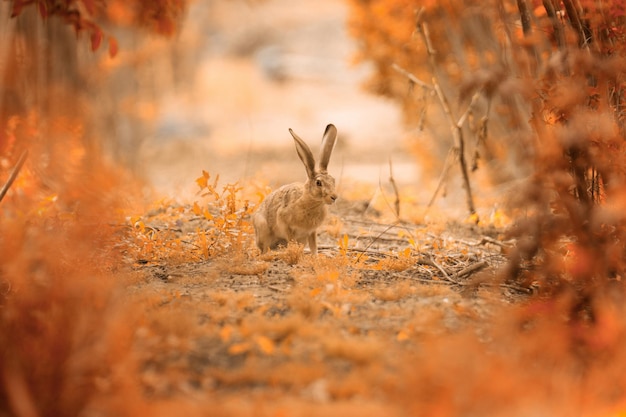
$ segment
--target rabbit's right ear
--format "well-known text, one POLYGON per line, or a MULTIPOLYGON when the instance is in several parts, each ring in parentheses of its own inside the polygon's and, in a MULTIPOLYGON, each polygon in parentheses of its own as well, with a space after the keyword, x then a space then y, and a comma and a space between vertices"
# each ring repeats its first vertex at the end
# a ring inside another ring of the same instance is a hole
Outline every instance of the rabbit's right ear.
POLYGON ((320 153, 320 158, 319 167, 322 172, 326 172, 330 157, 336 141, 337 135, 337 128, 332 124, 330 124, 326 127, 322 141, 322 147, 320 153))
POLYGON ((295 141, 296 147, 297 152, 299 157, 305 166, 307 172, 307 176, 311 179, 315 177, 315 161, 312 153, 308 145, 299 137, 295 133, 290 127, 289 131, 295 141))

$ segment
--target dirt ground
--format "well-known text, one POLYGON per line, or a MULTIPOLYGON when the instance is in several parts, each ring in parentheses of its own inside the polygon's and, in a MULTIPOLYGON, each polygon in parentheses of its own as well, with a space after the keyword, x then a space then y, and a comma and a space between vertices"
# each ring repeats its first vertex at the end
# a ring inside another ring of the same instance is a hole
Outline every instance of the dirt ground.
POLYGON ((498 230, 455 223, 427 227, 404 222, 386 223, 366 203, 339 201, 319 236, 321 252, 315 258, 296 245, 261 256, 247 233, 241 249, 204 259, 191 260, 198 231, 210 226, 205 217, 195 215, 191 206, 163 206, 142 217, 144 228, 166 234, 169 241, 178 241, 187 252, 181 260, 129 258, 135 277, 128 289, 130 297, 148 306, 143 326, 137 330, 136 343, 142 366, 141 383, 147 397, 154 400, 209 399, 226 415, 280 415, 337 415, 405 415, 389 397, 401 382, 406 357, 419 348, 425 336, 451 335, 470 329, 478 332, 502 308, 526 296, 527 289, 511 285, 494 285, 490 279, 505 261, 503 253, 510 244, 498 230))
POLYGON ((128 254, 127 261, 133 272, 127 296, 148 307, 135 339, 141 367, 141 386, 147 397, 159 402, 212 403, 214 415, 407 415, 406 409, 397 403, 398 384, 404 384, 408 356, 421 349, 424 337, 453 334, 486 326, 500 309, 526 296, 529 290, 513 285, 496 285, 492 280, 512 244, 499 229, 450 220, 444 212, 465 218, 460 189, 452 181, 448 200, 438 200, 428 216, 411 214, 411 207, 423 206, 431 195, 435 179, 420 179, 421 173, 407 149, 399 113, 391 104, 362 91, 368 68, 349 64, 355 47, 344 29, 347 10, 344 2, 325 0, 312 9, 307 2, 212 3, 207 32, 212 34, 190 92, 165 97, 162 117, 168 122, 166 138, 156 135, 141 150, 146 175, 166 202, 135 220, 130 239, 137 250, 128 254), (313 144, 329 121, 338 125, 340 136, 330 169, 339 180, 342 198, 331 210, 331 215, 319 234, 320 254, 314 257, 295 245, 261 257, 255 248, 251 228, 235 231, 240 238, 221 253, 211 254, 199 237, 216 225, 194 211, 192 204, 199 198, 193 181, 203 169, 220 175, 224 182, 256 180, 256 187, 277 185, 303 179, 304 173, 286 131, 289 126, 313 144), (394 161, 394 177, 400 187, 405 221, 395 219, 385 199, 390 195, 388 163, 394 161), (146 245, 160 245, 160 252, 146 251, 146 245))
MULTIPOLYGON (((574 305, 574 297, 529 297, 538 286, 510 281, 501 273, 515 244, 506 229, 512 222, 501 209, 504 188, 519 193, 519 184, 507 184, 490 194, 480 187, 479 173, 471 175, 480 223, 467 216, 463 190, 452 173, 444 191, 427 210, 440 174, 436 161, 424 168, 415 161, 428 162, 428 132, 408 132, 394 104, 362 91, 369 68, 351 63, 355 47, 347 32, 348 5, 342 0, 308 0, 222 1, 193 2, 185 25, 174 46, 154 49, 165 58, 141 73, 162 90, 150 92, 144 119, 157 122, 148 138, 139 137, 138 166, 156 203, 129 216, 124 224, 97 221, 52 207, 49 221, 44 212, 58 197, 47 197, 32 216, 46 226, 31 236, 12 223, 9 228, 24 248, 8 272, 34 280, 3 286, 1 295, 23 294, 12 298, 3 336, 17 341, 15 350, 3 350, 4 358, 21 358, 25 371, 10 367, 1 374, 20 415, 37 415, 37 401, 64 409, 64 392, 73 415, 228 416, 435 416, 624 415, 625 406, 610 414, 604 410, 620 405, 626 385, 619 385, 625 372, 623 310, 610 305, 596 316, 574 305), (305 179, 287 128, 292 128, 315 149, 326 123, 335 123, 340 133, 328 170, 337 180, 339 198, 319 233, 319 255, 294 244, 262 256, 255 246, 250 212, 276 186, 305 179), (55 237, 55 231, 79 218, 88 222, 55 237), (192 67, 182 70, 162 52, 168 51, 192 67), (31 370, 36 390, 27 391, 26 370, 31 370), (184 79, 159 84, 180 70, 184 79), (96 393, 82 399, 82 389, 96 393), (219 173, 220 185, 209 188, 219 173), (158 72, 169 65, 169 76, 158 72)), ((95 204, 98 220, 111 205, 95 204)), ((578 268, 575 252, 562 266, 578 268)), ((441 135, 436 143, 445 150, 448 136, 441 135)), ((131 184, 135 198, 145 196, 131 184)), ((91 197, 98 186, 84 192, 91 197)))

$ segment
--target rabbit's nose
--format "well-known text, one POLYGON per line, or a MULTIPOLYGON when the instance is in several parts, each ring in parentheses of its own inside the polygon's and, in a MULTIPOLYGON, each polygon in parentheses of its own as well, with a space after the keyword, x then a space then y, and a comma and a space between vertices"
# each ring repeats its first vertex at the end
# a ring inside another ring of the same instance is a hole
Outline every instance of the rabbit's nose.
POLYGON ((337 198, 337 195, 336 194, 332 194, 331 196, 330 194, 330 200, 331 198, 332 202, 335 202, 337 198))

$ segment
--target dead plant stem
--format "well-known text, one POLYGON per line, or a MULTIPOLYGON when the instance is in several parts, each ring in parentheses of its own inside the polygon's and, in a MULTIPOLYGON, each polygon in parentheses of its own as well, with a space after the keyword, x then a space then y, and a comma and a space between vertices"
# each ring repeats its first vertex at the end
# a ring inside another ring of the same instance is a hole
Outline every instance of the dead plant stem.
POLYGON ((465 156, 465 142, 463 136, 462 126, 471 110, 480 96, 481 90, 475 93, 468 107, 460 119, 455 119, 448 100, 441 87, 438 78, 436 74, 438 66, 435 58, 436 54, 431 42, 428 25, 420 19, 417 23, 417 28, 422 37, 428 56, 432 74, 432 85, 450 125, 451 131, 453 138, 453 149, 458 161, 463 181, 463 186, 466 193, 466 204, 470 215, 475 215, 476 213, 468 171, 468 165, 465 156))
POLYGON ((399 191, 393 175, 393 170, 392 161, 390 157, 389 162, 389 176, 390 174, 389 180, 391 184, 394 191, 395 197, 394 206, 395 210, 395 214, 398 219, 400 218, 400 200, 399 191))
MULTIPOLYGON (((457 122, 455 121, 450 108, 449 103, 440 86, 435 76, 433 76, 433 84, 441 105, 449 121, 453 139, 453 151, 458 161, 462 176, 464 188, 466 192, 466 203, 470 215, 474 215, 476 212, 474 204, 465 155, 465 142, 463 136, 462 126, 461 122, 465 120, 465 117, 457 122)), ((469 106, 473 106, 474 98, 469 106)))
POLYGON ((463 285, 463 284, 457 281, 450 276, 444 268, 431 257, 430 261, 431 261, 433 266, 437 268, 443 275, 446 280, 449 281, 454 284, 459 285, 463 285))
POLYGON ((398 225, 399 224, 398 220, 390 225, 368 244, 364 250, 357 258, 355 262, 355 264, 359 262, 363 254, 366 251, 384 234, 389 230, 398 225))
POLYGON ((419 85, 424 88, 428 89, 429 90, 433 90, 433 86, 421 80, 413 74, 409 72, 395 63, 394 62, 391 66, 395 71, 403 75, 412 82, 419 85))
POLYGON ((483 260, 475 263, 455 273, 455 276, 460 277, 471 274, 474 272, 484 268, 488 266, 487 262, 483 260))
POLYGON ((0 202, 4 198, 9 189, 17 177, 22 167, 25 162, 28 155, 28 151, 26 150, 21 153, 21 154, 15 166, 11 172, 7 181, 4 185, 0 190, 0 202))
POLYGON ((448 152, 444 165, 439 178, 437 186, 426 208, 426 212, 432 206, 443 185, 446 181, 454 158, 454 153, 452 148, 448 152))

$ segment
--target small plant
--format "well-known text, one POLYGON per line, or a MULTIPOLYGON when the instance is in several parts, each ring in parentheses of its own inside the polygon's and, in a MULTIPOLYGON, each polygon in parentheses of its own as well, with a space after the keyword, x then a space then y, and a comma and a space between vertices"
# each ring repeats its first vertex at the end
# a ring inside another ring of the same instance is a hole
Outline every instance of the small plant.
MULTIPOLYGON (((130 217, 130 222, 133 230, 132 241, 129 246, 133 255, 132 258, 143 262, 148 261, 167 260, 173 262, 183 262, 188 259, 187 245, 176 230, 171 227, 167 222, 165 225, 150 224, 146 224, 147 220, 140 216, 135 217, 130 217)), ((151 223, 157 221, 160 223, 171 219, 170 208, 164 206, 162 212, 157 216, 150 219, 151 223)))
POLYGON ((403 271, 409 268, 416 263, 416 259, 412 255, 411 248, 408 247, 403 250, 382 259, 375 265, 376 269, 396 271, 403 271))
POLYGON ((133 232, 128 246, 132 258, 145 261, 166 260, 176 262, 195 261, 232 253, 242 254, 249 243, 252 229, 248 219, 253 207, 248 200, 241 197, 243 187, 237 184, 228 184, 219 189, 219 175, 211 181, 211 175, 204 170, 201 177, 197 178, 196 182, 200 188, 199 194, 208 201, 203 203, 195 202, 190 206, 178 206, 168 201, 162 201, 146 216, 129 217, 133 232), (184 230, 195 225, 196 227, 190 230, 184 230))
POLYGON ((194 203, 193 210, 194 214, 203 216, 208 223, 208 227, 199 228, 197 244, 201 249, 205 258, 233 251, 241 252, 249 241, 252 231, 251 225, 248 219, 253 210, 248 200, 242 200, 240 196, 243 187, 238 184, 228 184, 223 187, 221 193, 218 190, 219 175, 210 183, 211 175, 203 169, 202 176, 195 180, 200 188, 201 196, 209 198, 209 202, 202 208, 198 203, 194 203))

